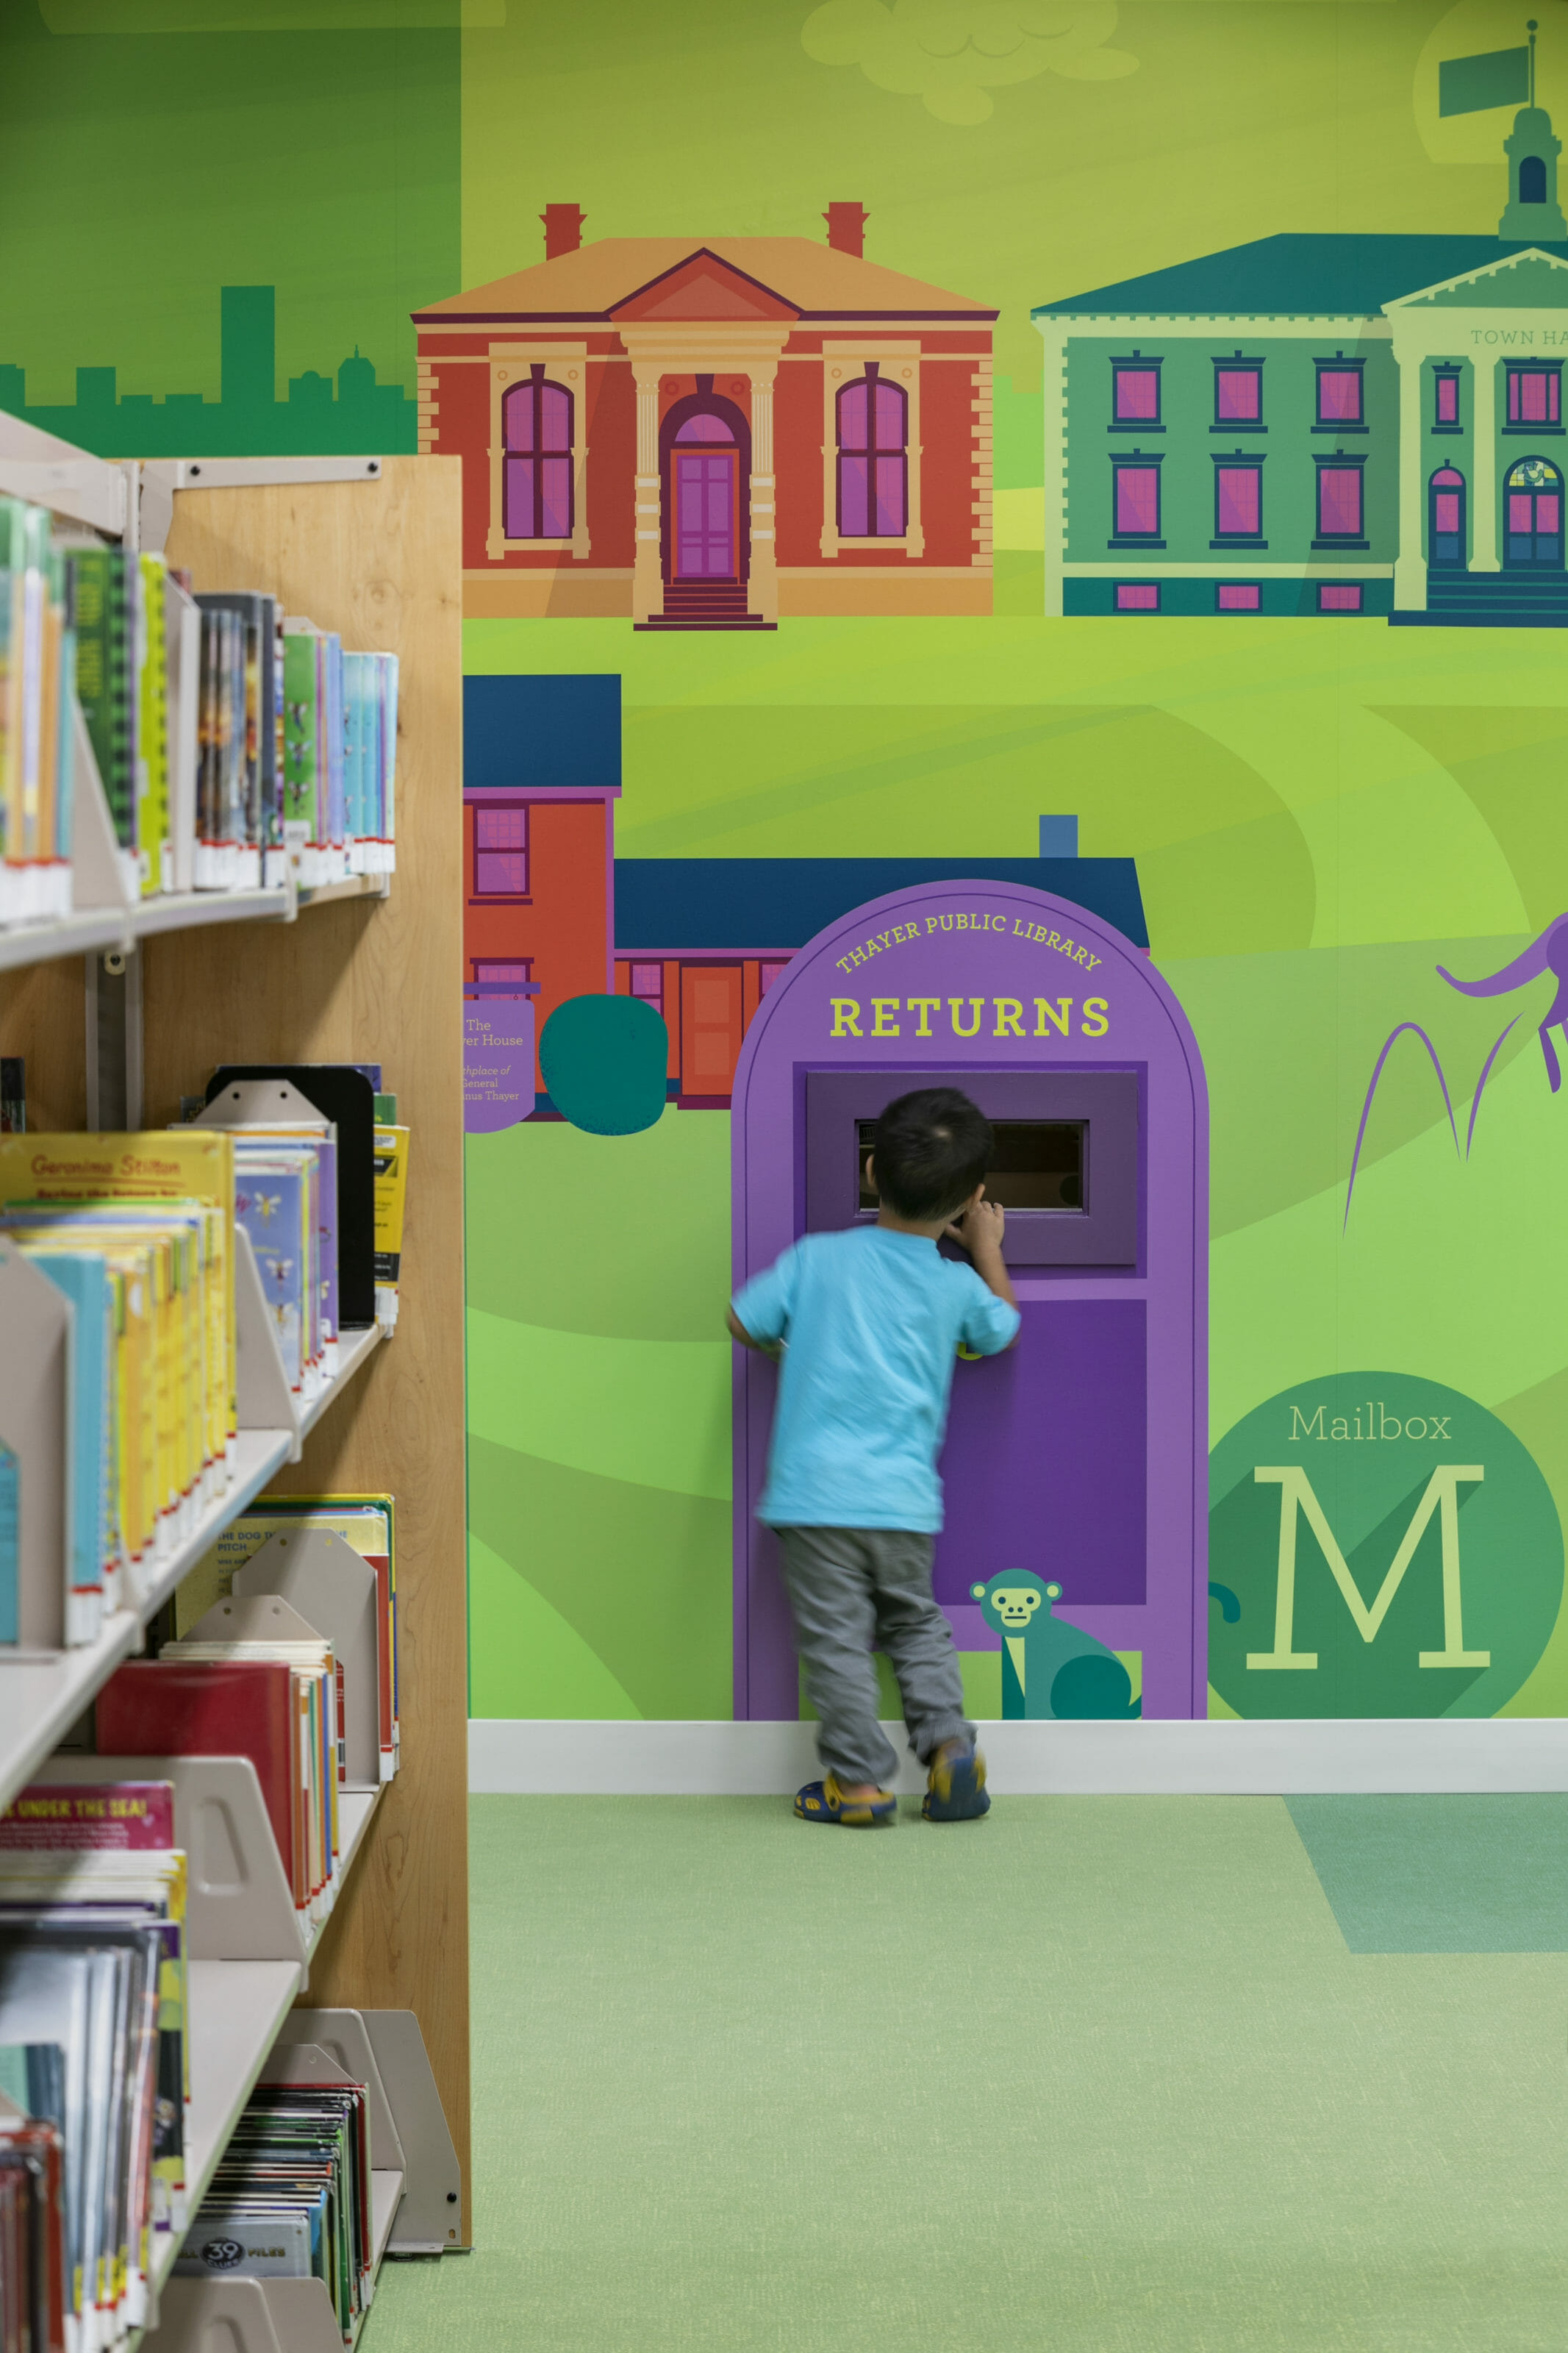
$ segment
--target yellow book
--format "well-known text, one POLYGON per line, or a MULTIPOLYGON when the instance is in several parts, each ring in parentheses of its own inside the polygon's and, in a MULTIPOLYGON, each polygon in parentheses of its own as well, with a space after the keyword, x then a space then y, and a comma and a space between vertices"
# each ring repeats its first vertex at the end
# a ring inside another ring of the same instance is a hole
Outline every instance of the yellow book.
POLYGON ((377 1124, 374 1130, 375 1299, 378 1323, 390 1327, 396 1322, 405 1203, 409 1130, 406 1126, 377 1124))
POLYGON ((139 558, 142 586, 138 675, 138 792, 142 896, 173 890, 173 850, 169 822, 167 742, 166 569, 162 556, 143 554, 139 558))
POLYGON ((205 1273, 213 1362, 223 1367, 223 1378, 212 1384, 208 1445, 215 1458, 221 1458, 237 1433, 237 1366, 234 1294, 234 1162, 232 1140, 226 1132, 191 1127, 147 1134, 0 1135, 0 1211, 18 1205, 90 1202, 205 1204, 218 1212, 210 1228, 214 1248, 205 1273))
POLYGON ((38 1224, 18 1224, 16 1211, 5 1218, 6 1228, 42 1242, 61 1235, 89 1236, 104 1245, 145 1243, 152 1252, 154 1339, 154 1408, 157 1512, 168 1524, 198 1484, 204 1466, 205 1401, 201 1386, 205 1378, 205 1304, 200 1285, 200 1243, 204 1214, 199 1208, 145 1208, 110 1203, 83 1203, 46 1212, 38 1224))
POLYGON ((53 1224, 41 1228, 12 1225, 7 1229, 22 1243, 37 1245, 56 1253, 80 1250, 104 1259, 110 1299, 110 1369, 105 1464, 108 1507, 107 1555, 103 1561, 105 1609, 125 1607, 128 1597, 125 1581, 153 1539, 153 1522, 145 1517, 145 1499, 151 1491, 151 1420, 143 1420, 144 1388, 151 1358, 148 1306, 153 1273, 150 1253, 142 1247, 121 1249, 100 1233, 68 1225, 53 1224))

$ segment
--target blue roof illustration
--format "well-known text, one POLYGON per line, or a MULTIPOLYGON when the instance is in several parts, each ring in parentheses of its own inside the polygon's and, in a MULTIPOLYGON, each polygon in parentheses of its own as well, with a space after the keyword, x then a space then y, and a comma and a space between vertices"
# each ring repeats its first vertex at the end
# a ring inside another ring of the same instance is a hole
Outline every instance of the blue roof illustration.
POLYGON ((892 892, 939 881, 991 880, 1020 883, 1055 894, 1100 917, 1142 948, 1150 944, 1133 858, 994 858, 973 854, 958 858, 694 859, 616 859, 615 867, 616 952, 794 949, 862 903, 892 892))
POLYGON ((1304 316, 1373 317, 1387 303, 1523 252, 1536 250, 1568 259, 1568 243, 1510 242, 1495 236, 1327 234, 1279 234, 1034 308, 1033 319, 1082 315, 1304 316))

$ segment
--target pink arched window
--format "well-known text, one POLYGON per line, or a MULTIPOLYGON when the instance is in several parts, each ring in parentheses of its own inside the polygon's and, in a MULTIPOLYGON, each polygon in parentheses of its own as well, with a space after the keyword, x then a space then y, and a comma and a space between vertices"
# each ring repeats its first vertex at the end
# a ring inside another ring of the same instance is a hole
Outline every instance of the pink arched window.
POLYGON ((1461 501, 1464 486, 1464 477, 1453 469, 1444 468, 1436 470, 1431 477, 1433 498, 1433 530, 1439 534, 1458 534, 1461 528, 1461 501))
POLYGON ((721 417, 712 412, 701 411, 688 417, 679 429, 675 437, 677 442, 682 444, 733 444, 735 437, 731 426, 721 417))
POLYGON ((563 386, 545 379, 542 363, 534 363, 529 379, 513 385, 503 397, 503 532, 508 539, 538 540, 570 539, 573 529, 573 396, 563 386))
POLYGON ((901 387, 879 379, 877 363, 869 363, 865 376, 845 386, 837 396, 837 425, 838 453, 838 530, 841 537, 902 537, 907 530, 908 493, 907 459, 908 400, 901 387))

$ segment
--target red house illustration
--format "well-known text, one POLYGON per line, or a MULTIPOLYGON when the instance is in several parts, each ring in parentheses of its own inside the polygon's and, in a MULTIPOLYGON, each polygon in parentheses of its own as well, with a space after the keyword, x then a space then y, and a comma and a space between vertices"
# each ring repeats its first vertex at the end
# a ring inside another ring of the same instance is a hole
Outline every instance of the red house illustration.
POLYGON ((578 206, 546 206, 544 261, 417 312, 420 448, 464 458, 465 613, 471 617, 630 616, 639 628, 773 628, 781 614, 987 614, 991 610, 993 310, 866 260, 861 205, 829 205, 827 238, 608 238, 583 245, 578 206))

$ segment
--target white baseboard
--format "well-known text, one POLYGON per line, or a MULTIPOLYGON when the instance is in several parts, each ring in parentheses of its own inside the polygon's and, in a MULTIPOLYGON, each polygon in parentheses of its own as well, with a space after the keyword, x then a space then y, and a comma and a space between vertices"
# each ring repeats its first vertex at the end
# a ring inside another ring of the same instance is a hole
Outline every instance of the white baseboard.
MULTIPOLYGON (((1110 1723, 990 1721, 980 1727, 991 1787, 996 1794, 1124 1794, 1468 1793, 1568 1791, 1568 1721, 1553 1718, 1384 1719, 1110 1723)), ((813 1725, 807 1723, 693 1720, 639 1721, 476 1719, 469 1725, 469 1788, 474 1792, 520 1794, 784 1795, 817 1774, 813 1725)), ((884 1726, 903 1759, 896 1786, 910 1793, 923 1788, 924 1776, 905 1746, 901 1724, 884 1726)))

